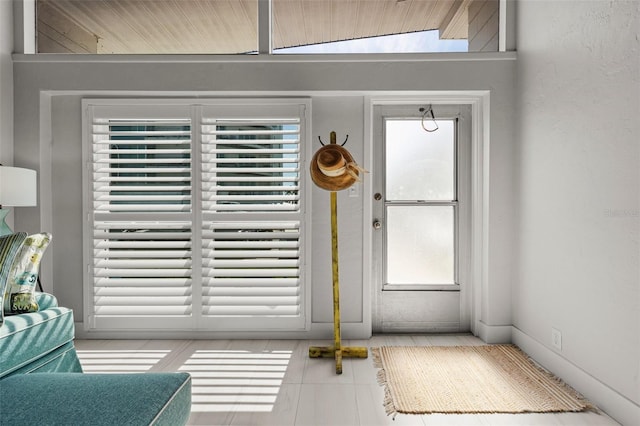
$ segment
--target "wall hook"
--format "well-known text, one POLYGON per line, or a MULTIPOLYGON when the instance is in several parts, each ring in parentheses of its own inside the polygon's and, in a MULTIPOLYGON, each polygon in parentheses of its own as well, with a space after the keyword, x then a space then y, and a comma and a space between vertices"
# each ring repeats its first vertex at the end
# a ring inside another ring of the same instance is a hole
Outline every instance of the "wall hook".
POLYGON ((422 112, 421 124, 423 129, 427 132, 431 133, 437 131, 439 128, 435 118, 434 113, 431 105, 430 104, 428 108, 420 107, 418 112, 422 112), (434 123, 435 127, 434 129, 428 129, 425 125, 425 119, 428 113, 431 117, 431 121, 434 123))
MULTIPOLYGON (((340 145, 343 146, 347 143, 349 136, 348 134, 347 134, 345 139, 343 143, 340 145)), ((325 146, 325 143, 322 142, 324 141, 322 141, 320 136, 318 136, 318 139, 321 145, 324 146, 325 146)))

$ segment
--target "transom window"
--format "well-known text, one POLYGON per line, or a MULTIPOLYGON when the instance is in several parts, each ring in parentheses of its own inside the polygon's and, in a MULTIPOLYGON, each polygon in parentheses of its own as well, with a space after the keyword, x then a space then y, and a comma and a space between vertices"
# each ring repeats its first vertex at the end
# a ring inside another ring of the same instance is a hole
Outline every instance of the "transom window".
POLYGON ((498 42, 500 4, 498 0, 275 0, 107 0, 97 1, 75 0, 37 0, 37 53, 141 54, 200 54, 309 53, 387 53, 477 51, 498 51, 498 42))

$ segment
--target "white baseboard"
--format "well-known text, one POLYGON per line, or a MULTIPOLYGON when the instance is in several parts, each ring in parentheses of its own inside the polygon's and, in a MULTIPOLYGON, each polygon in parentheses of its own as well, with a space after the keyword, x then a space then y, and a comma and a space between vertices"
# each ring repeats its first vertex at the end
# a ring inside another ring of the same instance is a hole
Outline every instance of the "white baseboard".
POLYGON ((534 360, 548 370, 560 378, 583 395, 600 409, 615 420, 623 425, 640 425, 640 406, 614 390, 572 363, 557 353, 533 339, 515 327, 511 327, 512 342, 518 346, 534 360))
POLYGON ((481 339, 485 342, 490 344, 507 343, 512 343, 512 325, 504 326, 505 325, 497 326, 492 326, 488 325, 481 321, 477 321, 475 329, 475 334, 481 339))

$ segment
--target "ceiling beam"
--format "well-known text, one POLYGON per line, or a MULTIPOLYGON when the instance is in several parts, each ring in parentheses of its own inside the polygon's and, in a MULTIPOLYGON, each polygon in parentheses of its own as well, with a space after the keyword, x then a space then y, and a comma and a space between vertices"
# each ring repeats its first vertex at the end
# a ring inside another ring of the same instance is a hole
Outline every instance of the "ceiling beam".
POLYGON ((460 29, 465 28, 464 34, 466 38, 466 28, 468 28, 468 18, 467 9, 472 0, 455 0, 450 10, 443 20, 439 28, 439 33, 440 39, 445 39, 460 38, 460 29))

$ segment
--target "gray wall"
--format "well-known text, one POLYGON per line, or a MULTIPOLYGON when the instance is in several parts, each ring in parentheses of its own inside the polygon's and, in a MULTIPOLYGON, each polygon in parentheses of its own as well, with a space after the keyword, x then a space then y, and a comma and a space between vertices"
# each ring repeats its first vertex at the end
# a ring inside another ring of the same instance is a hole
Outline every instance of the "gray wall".
POLYGON ((513 324, 521 332, 550 349, 597 380, 625 396, 637 406, 640 402, 640 254, 639 246, 640 202, 640 78, 640 2, 566 1, 523 1, 518 3, 518 97, 519 119, 515 168, 518 222, 515 241, 516 265, 513 283, 513 324), (562 351, 554 350, 551 344, 551 327, 562 332, 562 351))
MULTIPOLYGON (((476 54, 465 60, 407 60, 403 61, 319 60, 293 61, 289 59, 231 58, 185 58, 180 62, 158 59, 125 57, 106 59, 75 57, 69 62, 66 57, 48 58, 18 55, 14 62, 16 110, 15 129, 16 135, 15 160, 41 171, 41 193, 39 209, 23 209, 16 227, 32 231, 48 226, 54 235, 51 249, 52 263, 49 281, 62 303, 73 308, 78 321, 82 319, 81 208, 81 145, 80 98, 85 95, 112 96, 129 91, 138 96, 169 95, 283 95, 310 96, 312 100, 312 135, 327 138, 330 131, 350 135, 349 143, 354 157, 362 158, 364 146, 365 95, 389 93, 414 95, 424 91, 488 90, 491 94, 490 105, 491 156, 489 173, 492 184, 489 196, 487 284, 483 290, 481 320, 486 327, 510 325, 510 228, 512 221, 511 191, 513 126, 513 89, 515 70, 514 55, 509 55, 503 60, 476 54)), ((341 271, 343 318, 348 336, 350 324, 361 325, 372 307, 363 305, 363 293, 370 291, 362 276, 363 254, 363 202, 370 202, 371 197, 350 198, 340 193, 341 256, 350 254, 341 271)), ((329 209, 326 192, 313 187, 313 246, 312 321, 316 324, 332 322, 330 283, 329 209)), ((358 335, 371 332, 361 327, 358 335)))
POLYGON ((11 56, 13 48, 13 13, 12 2, 8 1, 0 1, 0 163, 7 165, 11 165, 13 160, 13 71, 11 56))

